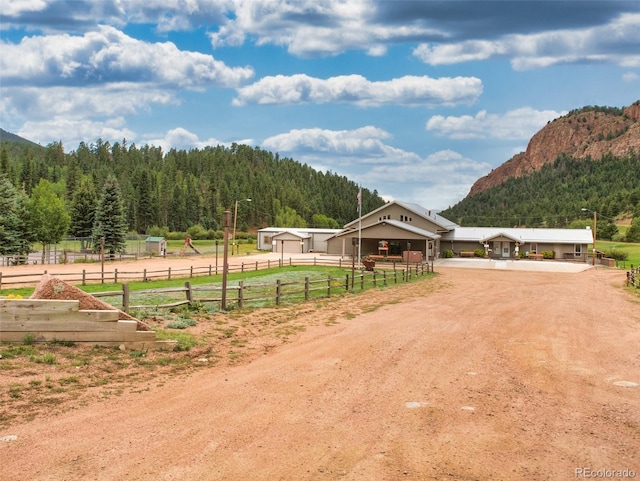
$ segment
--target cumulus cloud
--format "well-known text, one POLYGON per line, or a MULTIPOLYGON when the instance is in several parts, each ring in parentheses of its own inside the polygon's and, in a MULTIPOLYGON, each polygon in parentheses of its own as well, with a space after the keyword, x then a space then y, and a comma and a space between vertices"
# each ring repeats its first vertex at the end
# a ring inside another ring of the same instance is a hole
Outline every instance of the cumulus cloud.
POLYGON ((227 19, 216 32, 209 33, 213 47, 218 47, 227 45, 236 46, 243 43, 247 37, 256 38, 259 45, 270 44, 286 47, 289 53, 297 56, 306 57, 337 55, 351 49, 362 50, 373 56, 383 55, 388 44, 437 34, 436 28, 419 25, 399 25, 385 22, 385 18, 376 18, 377 3, 369 0, 273 0, 234 0, 233 15, 227 15, 227 19))
POLYGON ((142 41, 131 37, 111 26, 100 26, 95 30, 85 33, 82 37, 65 34, 25 37, 17 44, 4 42, 0 44, 3 54, 0 58, 0 68, 5 86, 28 83, 44 86, 58 85, 81 86, 119 82, 136 82, 171 88, 201 89, 212 86, 237 86, 254 76, 251 67, 230 67, 206 54, 179 50, 172 42, 154 43, 142 41))
POLYGON ((426 122, 426 130, 435 132, 439 135, 454 139, 467 139, 494 138, 506 140, 527 140, 549 121, 566 114, 566 112, 558 112, 550 110, 542 111, 536 110, 530 107, 524 107, 501 114, 491 114, 484 110, 479 111, 475 116, 466 115, 460 116, 449 116, 445 117, 440 115, 433 116, 426 122))
POLYGON ((22 119, 43 120, 51 117, 52 113, 58 116, 64 115, 73 118, 94 118, 135 114, 140 110, 147 110, 151 104, 178 104, 174 92, 133 84, 118 84, 100 87, 96 86, 79 89, 68 87, 52 87, 48 88, 30 87, 13 87, 3 88, 3 95, 0 99, 3 115, 9 118, 22 119))
POLYGON ((214 146, 221 145, 229 148, 233 143, 250 145, 254 144, 252 139, 241 139, 231 142, 227 142, 219 140, 213 137, 201 141, 197 135, 181 127, 169 130, 160 137, 147 136, 142 143, 161 147, 165 152, 173 148, 178 149, 189 150, 195 148, 201 149, 210 146, 214 146))
POLYGON ((264 139, 262 147, 289 155, 320 170, 334 171, 367 185, 384 185, 384 189, 378 193, 386 199, 401 199, 405 201, 415 202, 435 208, 445 208, 466 195, 474 181, 491 170, 489 165, 466 157, 452 150, 442 150, 424 157, 414 152, 407 151, 390 145, 391 135, 386 131, 373 125, 351 130, 331 130, 316 128, 294 130, 264 139))
POLYGON ((481 95, 483 87, 481 80, 475 77, 433 78, 426 76, 406 76, 386 81, 373 82, 360 75, 349 75, 320 79, 301 74, 290 76, 279 75, 265 77, 254 83, 237 89, 238 96, 233 100, 233 105, 240 106, 250 104, 258 104, 343 103, 351 103, 361 106, 377 106, 391 104, 407 105, 448 106, 463 103, 471 104, 481 95))
POLYGON ((40 144, 45 145, 53 140, 62 141, 65 151, 75 150, 81 141, 98 138, 115 140, 119 141, 123 139, 134 141, 136 137, 135 133, 126 127, 126 123, 123 117, 116 117, 103 121, 93 121, 85 119, 55 116, 46 120, 28 121, 15 133, 23 137, 40 144))
POLYGON ((452 64, 471 61, 479 61, 497 57, 506 57, 511 59, 512 67, 516 70, 525 70, 548 67, 559 64, 584 62, 609 63, 627 67, 640 67, 640 13, 627 13, 620 15, 605 25, 587 27, 580 30, 572 29, 560 29, 528 34, 507 34, 495 40, 482 40, 472 39, 454 43, 423 43, 413 50, 413 54, 425 63, 432 65, 452 64))

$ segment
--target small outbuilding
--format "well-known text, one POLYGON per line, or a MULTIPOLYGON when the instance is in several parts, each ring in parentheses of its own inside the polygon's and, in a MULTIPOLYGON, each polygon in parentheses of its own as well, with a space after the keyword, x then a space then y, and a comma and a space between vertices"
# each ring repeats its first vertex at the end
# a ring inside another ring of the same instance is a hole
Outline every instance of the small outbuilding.
POLYGON ((164 256, 166 252, 167 244, 165 237, 157 237, 149 236, 145 241, 145 251, 152 254, 164 256))

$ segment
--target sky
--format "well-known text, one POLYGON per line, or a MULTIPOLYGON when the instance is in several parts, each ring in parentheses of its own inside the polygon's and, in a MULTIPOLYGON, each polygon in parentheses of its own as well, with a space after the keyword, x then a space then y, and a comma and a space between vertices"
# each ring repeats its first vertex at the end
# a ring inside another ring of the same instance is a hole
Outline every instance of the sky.
POLYGON ((0 128, 44 145, 61 140, 67 153, 76 150, 81 140, 90 145, 98 140, 190 150, 210 145, 248 144, 345 177, 389 200, 417 203, 429 209, 443 210, 465 198, 474 182, 527 147, 528 140, 549 121, 586 105, 625 107, 640 99, 640 1, 574 1, 235 0, 0 0, 0 128))

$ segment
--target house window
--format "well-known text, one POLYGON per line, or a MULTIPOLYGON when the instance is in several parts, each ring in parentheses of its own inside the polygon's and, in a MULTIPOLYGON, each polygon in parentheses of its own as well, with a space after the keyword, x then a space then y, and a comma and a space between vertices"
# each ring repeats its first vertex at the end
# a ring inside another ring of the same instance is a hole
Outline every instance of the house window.
POLYGON ((533 243, 532 241, 530 252, 536 254, 537 254, 537 243, 533 243))
POLYGON ((576 244, 574 247, 574 255, 577 256, 581 256, 582 254, 582 245, 580 244, 576 244))

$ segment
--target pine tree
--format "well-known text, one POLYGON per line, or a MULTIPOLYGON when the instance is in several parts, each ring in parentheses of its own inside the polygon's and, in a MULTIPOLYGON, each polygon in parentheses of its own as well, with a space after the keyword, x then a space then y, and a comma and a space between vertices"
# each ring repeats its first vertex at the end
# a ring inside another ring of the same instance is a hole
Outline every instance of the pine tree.
POLYGON ((19 221, 17 212, 18 208, 18 197, 17 192, 4 173, 0 173, 0 255, 16 255, 20 249, 20 236, 17 228, 19 221))
POLYGON ((84 251, 88 246, 88 239, 92 236, 96 210, 98 205, 98 195, 90 177, 86 177, 80 183, 80 187, 75 192, 71 201, 70 210, 71 217, 70 234, 77 237, 81 238, 81 249, 84 251))
POLYGON ((95 247, 99 249, 103 240, 106 254, 107 252, 110 258, 114 257, 116 253, 121 253, 125 251, 127 226, 125 209, 119 186, 115 177, 111 176, 105 182, 101 197, 95 215, 95 219, 92 232, 95 247))
POLYGON ((9 175, 9 163, 8 152, 6 148, 7 147, 3 145, 0 154, 0 174, 5 174, 9 175))

